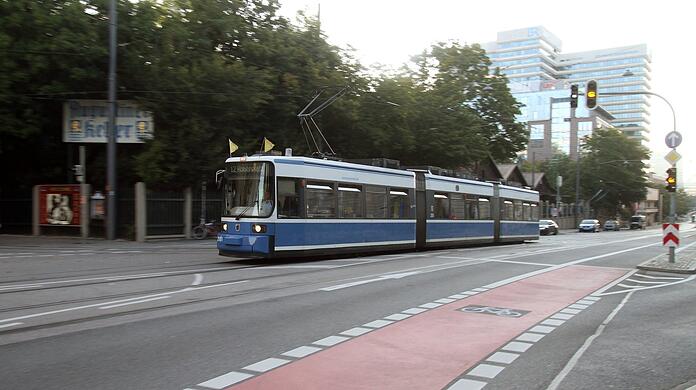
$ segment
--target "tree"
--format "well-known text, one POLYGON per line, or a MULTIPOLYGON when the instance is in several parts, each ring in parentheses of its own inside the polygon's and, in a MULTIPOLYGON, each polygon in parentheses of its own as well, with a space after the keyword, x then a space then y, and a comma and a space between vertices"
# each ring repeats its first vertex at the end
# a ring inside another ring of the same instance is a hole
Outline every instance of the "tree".
POLYGON ((595 129, 591 137, 587 137, 582 147, 581 172, 581 180, 582 198, 587 199, 595 198, 591 205, 592 207, 603 211, 608 215, 617 215, 622 206, 629 205, 644 199, 646 195, 648 183, 646 176, 647 167, 645 163, 650 157, 649 151, 637 141, 629 138, 617 129, 613 128, 595 129))

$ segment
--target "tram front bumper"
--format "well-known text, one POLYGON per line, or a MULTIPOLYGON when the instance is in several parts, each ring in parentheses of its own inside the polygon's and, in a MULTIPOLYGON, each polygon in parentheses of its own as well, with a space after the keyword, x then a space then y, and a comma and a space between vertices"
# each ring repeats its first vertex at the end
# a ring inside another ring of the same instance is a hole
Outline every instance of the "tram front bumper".
POLYGON ((232 255, 241 254, 263 256, 269 255, 271 252, 271 237, 266 235, 246 235, 219 233, 217 240, 217 247, 221 254, 227 254, 232 255))

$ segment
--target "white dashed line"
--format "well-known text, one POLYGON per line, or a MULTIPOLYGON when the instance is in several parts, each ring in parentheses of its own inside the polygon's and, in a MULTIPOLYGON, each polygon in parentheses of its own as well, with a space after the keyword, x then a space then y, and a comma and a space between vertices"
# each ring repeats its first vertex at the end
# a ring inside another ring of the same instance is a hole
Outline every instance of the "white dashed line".
POLYGON ((387 320, 398 321, 411 317, 411 315, 405 314, 397 313, 383 318, 387 320))
POLYGON ((433 302, 445 304, 450 303, 455 301, 455 299, 447 298, 444 298, 436 300, 433 302))
POLYGON ((463 299, 469 297, 469 295, 457 294, 456 294, 448 297, 448 298, 455 299, 463 299))
POLYGON ((233 371, 228 373, 198 384, 200 386, 214 389, 218 390, 223 389, 229 386, 247 379, 253 377, 253 375, 244 373, 236 372, 233 371))
POLYGON ((13 322, 15 323, 4 324, 0 325, 0 329, 5 328, 11 327, 14 326, 21 325, 24 323, 20 322, 13 322))
POLYGON ((565 321, 566 320, 552 319, 548 319, 546 320, 545 320, 540 323, 541 325, 558 326, 562 325, 565 321))
POLYGON ((428 310, 424 308, 409 308, 411 309, 404 310, 401 312, 408 314, 419 314, 428 310))
POLYGON ((393 321, 383 320, 377 320, 361 325, 365 327, 376 328, 380 328, 388 325, 393 323, 393 321))
POLYGON ((592 296, 588 296, 582 299, 584 300, 595 301, 595 302, 600 300, 602 298, 592 296))
POLYGON ((530 343, 513 341, 507 344, 502 348, 501 349, 506 351, 519 352, 524 352, 530 348, 533 344, 530 343))
POLYGON ((459 293, 461 294, 470 295, 475 295, 479 293, 476 291, 469 290, 467 291, 459 293))
POLYGON ((486 364, 480 364, 467 374, 469 375, 482 377, 489 378, 493 378, 499 374, 504 368, 504 367, 486 364))
POLYGON ((104 306, 99 307, 100 310, 108 309, 125 306, 135 304, 143 303, 162 299, 170 298, 170 296, 161 296, 157 297, 152 298, 133 301, 104 306))
POLYGON ((280 355, 296 358, 300 358, 305 357, 311 354, 322 350, 322 348, 309 346, 302 346, 283 353, 280 355))
POLYGON ((577 301, 578 304, 587 305, 591 305, 595 303, 595 301, 587 300, 583 300, 585 299, 577 301))
POLYGON ((318 340, 312 343, 312 344, 324 346, 332 346, 347 340, 349 339, 348 337, 338 336, 331 336, 318 340))
POLYGON ((471 290, 473 291, 480 292, 484 292, 490 290, 487 288, 475 288, 471 290))
POLYGON ((356 327, 351 329, 350 329, 340 333, 342 335, 350 336, 355 337, 369 332, 375 329, 364 328, 362 327, 356 327))
POLYGON ((423 304, 418 307, 420 307, 430 309, 435 308, 443 305, 439 303, 435 303, 431 302, 429 303, 423 304))
POLYGON ((552 319, 568 320, 575 316, 571 314, 569 314, 557 313, 550 317, 552 319))
POLYGON ((577 314, 581 312, 581 310, 573 309, 565 308, 567 309, 564 309, 560 310, 560 313, 569 314, 577 314))
POLYGON ((290 362, 289 360, 276 358, 270 358, 263 360, 245 367, 243 369, 251 371, 260 372, 266 372, 273 369, 288 363, 290 362))
POLYGON ((589 305, 573 304, 571 305, 569 305, 568 308, 573 309, 578 309, 582 310, 587 308, 588 306, 589 305))
POLYGON ((479 390, 485 387, 487 383, 480 381, 468 379, 460 379, 447 389, 450 390, 479 390))
POLYGON ((538 325, 534 327, 529 330, 530 332, 541 333, 547 334, 551 332, 555 329, 555 327, 538 325))
POLYGON ((516 340, 530 342, 536 342, 543 338, 545 336, 544 334, 532 333, 526 332, 528 333, 524 333, 516 338, 516 340))
POLYGON ((519 354, 506 352, 496 352, 487 359, 485 360, 495 363, 510 364, 520 356, 519 354))

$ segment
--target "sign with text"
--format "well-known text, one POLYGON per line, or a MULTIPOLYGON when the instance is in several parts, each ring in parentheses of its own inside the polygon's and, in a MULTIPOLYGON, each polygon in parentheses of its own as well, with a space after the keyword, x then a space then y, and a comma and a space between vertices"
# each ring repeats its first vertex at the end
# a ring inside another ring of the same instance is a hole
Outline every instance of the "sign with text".
MULTIPOLYGON (((74 143, 106 143, 108 134, 108 117, 109 113, 108 100, 70 100, 64 103, 63 112, 63 141, 74 143)), ((118 109, 116 121, 117 129, 117 143, 142 143, 149 139, 153 138, 154 130, 154 123, 151 113, 140 109, 134 101, 118 101, 118 109)))
POLYGON ((680 239, 679 238, 679 224, 675 224, 663 223, 663 246, 668 247, 678 247, 680 239))
POLYGON ((39 224, 45 226, 80 226, 80 185, 39 185, 39 224))

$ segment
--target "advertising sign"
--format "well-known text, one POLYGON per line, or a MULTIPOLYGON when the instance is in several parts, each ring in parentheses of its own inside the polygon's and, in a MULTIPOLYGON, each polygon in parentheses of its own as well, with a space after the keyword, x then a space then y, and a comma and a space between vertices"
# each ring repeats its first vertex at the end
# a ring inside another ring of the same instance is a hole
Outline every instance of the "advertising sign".
MULTIPOLYGON (((70 100, 64 103, 63 112, 63 141, 73 143, 106 143, 108 132, 108 116, 109 112, 108 101, 104 100, 70 100)), ((116 120, 117 130, 117 143, 142 143, 149 139, 153 138, 154 130, 154 123, 151 113, 140 109, 133 101, 118 101, 118 111, 116 120)))
POLYGON ((41 185, 39 188, 39 224, 45 226, 80 226, 80 185, 41 185))

